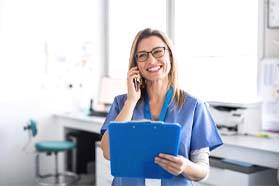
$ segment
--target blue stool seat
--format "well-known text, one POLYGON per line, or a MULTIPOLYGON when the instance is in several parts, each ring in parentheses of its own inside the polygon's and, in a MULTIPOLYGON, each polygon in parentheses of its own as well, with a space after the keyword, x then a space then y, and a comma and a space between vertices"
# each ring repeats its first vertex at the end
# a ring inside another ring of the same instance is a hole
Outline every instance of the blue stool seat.
POLYGON ((75 148, 76 147, 75 143, 67 141, 40 141, 42 142, 37 142, 35 145, 36 150, 40 152, 58 152, 71 150, 75 148))

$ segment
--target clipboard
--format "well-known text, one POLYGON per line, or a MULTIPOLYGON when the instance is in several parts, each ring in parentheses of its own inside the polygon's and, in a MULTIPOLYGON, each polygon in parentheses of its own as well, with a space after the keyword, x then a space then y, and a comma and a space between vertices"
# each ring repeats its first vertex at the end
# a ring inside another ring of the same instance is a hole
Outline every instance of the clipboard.
POLYGON ((178 155, 179 144, 180 140, 180 125, 176 123, 168 123, 153 121, 130 121, 128 122, 110 122, 108 129, 110 149, 110 153, 111 173, 113 176, 120 177, 148 178, 165 179, 172 178, 173 176, 158 165, 154 163, 154 158, 160 153, 164 153, 174 155, 178 155))

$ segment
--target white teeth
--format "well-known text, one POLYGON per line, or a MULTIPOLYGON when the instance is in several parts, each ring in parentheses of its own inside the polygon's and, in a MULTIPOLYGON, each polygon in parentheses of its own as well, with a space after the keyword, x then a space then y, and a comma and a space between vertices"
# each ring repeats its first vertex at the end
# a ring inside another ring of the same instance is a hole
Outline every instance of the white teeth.
POLYGON ((157 67, 153 67, 146 69, 149 71, 154 72, 159 70, 160 68, 160 66, 155 66, 157 67))

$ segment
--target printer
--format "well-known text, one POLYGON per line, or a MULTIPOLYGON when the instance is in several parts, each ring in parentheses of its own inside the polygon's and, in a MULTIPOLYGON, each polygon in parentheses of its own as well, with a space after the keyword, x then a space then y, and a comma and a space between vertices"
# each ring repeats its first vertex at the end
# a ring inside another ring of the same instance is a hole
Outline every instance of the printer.
POLYGON ((254 135, 261 131, 261 104, 260 102, 252 103, 234 103, 218 102, 210 101, 208 102, 209 106, 209 110, 212 115, 221 134, 225 135, 248 134, 254 135))

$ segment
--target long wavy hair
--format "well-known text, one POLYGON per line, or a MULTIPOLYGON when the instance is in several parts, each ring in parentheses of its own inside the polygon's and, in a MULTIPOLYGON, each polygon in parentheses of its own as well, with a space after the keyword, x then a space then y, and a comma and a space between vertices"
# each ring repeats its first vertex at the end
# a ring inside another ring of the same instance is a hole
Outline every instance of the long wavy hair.
MULTIPOLYGON (((171 67, 170 71, 168 75, 169 82, 169 86, 173 87, 174 94, 173 95, 172 100, 174 99, 176 104, 181 108, 186 98, 186 96, 185 92, 180 89, 179 89, 178 85, 177 70, 177 66, 176 59, 174 53, 174 48, 172 42, 165 33, 161 32, 162 31, 152 29, 150 28, 146 28, 146 29, 139 31, 135 37, 131 47, 129 62, 129 66, 128 69, 130 70, 132 67, 137 66, 137 63, 135 55, 137 51, 138 45, 140 41, 144 39, 152 36, 156 36, 160 38, 166 44, 168 48, 171 65, 171 67)), ((143 82, 143 86, 142 84, 143 90, 145 87, 145 82, 143 82)))

